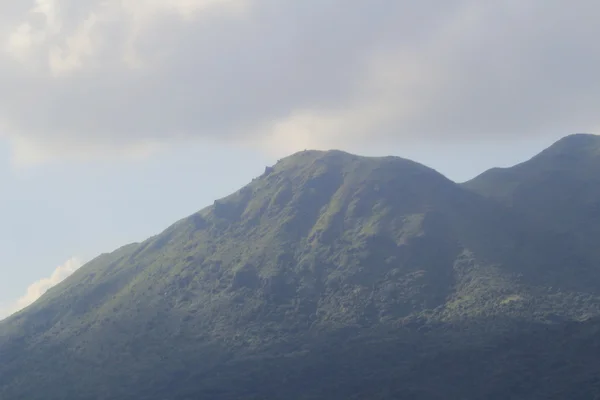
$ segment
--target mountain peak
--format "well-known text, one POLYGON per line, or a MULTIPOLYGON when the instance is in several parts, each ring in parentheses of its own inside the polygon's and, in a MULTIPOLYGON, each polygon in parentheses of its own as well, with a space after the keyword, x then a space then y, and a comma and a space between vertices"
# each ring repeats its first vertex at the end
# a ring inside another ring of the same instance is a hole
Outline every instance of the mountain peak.
POLYGON ((267 172, 282 172, 293 173, 293 171, 299 171, 308 172, 316 169, 331 168, 337 170, 345 175, 352 174, 359 171, 363 174, 376 171, 385 172, 401 175, 418 175, 423 177, 427 176, 445 179, 440 173, 428 167, 417 162, 396 156, 366 156, 358 155, 335 149, 323 151, 321 150, 306 150, 298 152, 281 159, 272 167, 267 167, 267 172))
POLYGON ((588 144, 600 141, 600 135, 589 133, 576 133, 574 134, 570 134, 560 139, 555 143, 567 143, 588 144))
POLYGON ((361 157, 350 153, 335 149, 327 150, 316 150, 308 149, 294 153, 279 160, 276 165, 280 165, 284 167, 288 167, 296 165, 309 165, 319 160, 331 163, 332 162, 351 162, 361 157))
POLYGON ((564 137, 556 142, 547 149, 540 153, 538 157, 551 155, 566 154, 575 156, 576 155, 582 156, 587 155, 595 156, 600 155, 600 135, 581 133, 577 133, 564 137))
MULTIPOLYGON (((237 192, 227 197, 216 201, 213 207, 205 210, 204 214, 209 213, 220 216, 231 222, 263 221, 266 217, 276 225, 281 221, 295 215, 302 220, 302 224, 314 225, 321 215, 344 214, 348 208, 352 209, 357 203, 374 205, 380 202, 392 204, 396 207, 403 205, 411 207, 415 213, 431 205, 440 203, 442 198, 456 189, 454 183, 436 171, 421 164, 398 157, 370 157, 360 156, 337 150, 322 151, 312 150, 305 150, 279 160, 275 165, 267 167, 262 175, 237 192)), ((361 213, 371 213, 370 207, 363 208, 361 213)))
POLYGON ((589 175, 596 176, 597 169, 600 164, 600 135, 581 133, 567 135, 555 142, 550 146, 533 157, 529 160, 508 168, 493 168, 484 172, 470 181, 462 184, 466 187, 487 196, 496 197, 505 197, 517 187, 523 185, 527 188, 532 181, 549 174, 569 174, 575 177, 582 175, 589 175))
POLYGON ((570 235, 577 238, 579 248, 577 252, 579 257, 587 252, 594 257, 600 256, 595 240, 600 234, 600 177, 597 173, 600 169, 600 136, 589 134, 574 134, 561 139, 528 161, 510 168, 490 170, 463 185, 479 194, 508 205, 534 223, 562 235, 570 235))
POLYGON ((321 161, 331 163, 349 163, 360 160, 372 160, 395 159, 401 159, 401 158, 392 156, 382 157, 372 157, 359 155, 336 149, 324 150, 316 150, 309 149, 297 152, 278 160, 277 164, 287 165, 298 164, 309 164, 316 161, 321 161))

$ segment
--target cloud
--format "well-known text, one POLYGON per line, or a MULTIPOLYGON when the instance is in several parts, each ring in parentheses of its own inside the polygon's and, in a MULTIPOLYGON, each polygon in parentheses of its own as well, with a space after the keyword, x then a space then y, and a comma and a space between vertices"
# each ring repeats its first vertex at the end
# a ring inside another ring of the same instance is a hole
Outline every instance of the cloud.
POLYGON ((63 281, 83 265, 83 263, 78 258, 74 257, 54 270, 50 276, 39 280, 33 283, 27 288, 26 293, 13 304, 3 308, 0 313, 0 319, 8 316, 30 305, 40 298, 47 290, 63 281))
POLYGON ((457 140, 557 132, 591 131, 599 126, 600 84, 596 77, 600 62, 595 40, 600 34, 595 18, 600 11, 600 3, 589 0, 568 4, 559 0, 485 2, 470 0, 376 1, 348 0, 49 0, 25 1, 9 0, 0 13, 0 102, 0 133, 12 142, 16 161, 30 163, 66 156, 80 158, 120 154, 145 155, 169 143, 200 138, 246 144, 279 153, 306 147, 335 147, 375 140, 400 142, 420 138, 457 140))

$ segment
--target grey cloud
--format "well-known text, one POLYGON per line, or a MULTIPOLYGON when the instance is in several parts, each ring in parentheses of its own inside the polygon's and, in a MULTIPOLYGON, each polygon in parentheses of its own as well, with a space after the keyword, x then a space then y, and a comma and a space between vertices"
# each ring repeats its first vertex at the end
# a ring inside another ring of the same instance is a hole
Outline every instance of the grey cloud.
MULTIPOLYGON (((594 45, 600 29, 594 18, 600 11, 598 2, 581 0, 570 5, 558 0, 487 2, 474 1, 306 0, 302 1, 240 0, 241 8, 231 7, 235 0, 222 0, 195 11, 166 5, 173 2, 73 0, 37 1, 60 6, 53 29, 50 18, 30 15, 13 1, 0 21, 14 33, 21 23, 52 30, 27 52, 5 52, 0 58, 0 99, 0 126, 12 140, 25 138, 27 143, 100 142, 126 145, 147 141, 167 141, 175 138, 204 137, 263 141, 272 139, 279 143, 342 146, 345 142, 378 135, 389 140, 407 140, 416 136, 447 138, 513 134, 536 134, 548 129, 587 130, 600 126, 596 112, 600 98, 600 84, 594 75, 600 66, 600 54, 594 45), (301 131, 305 137, 301 143, 294 142, 301 131)), ((7 43, 10 32, 0 30, 7 43)))

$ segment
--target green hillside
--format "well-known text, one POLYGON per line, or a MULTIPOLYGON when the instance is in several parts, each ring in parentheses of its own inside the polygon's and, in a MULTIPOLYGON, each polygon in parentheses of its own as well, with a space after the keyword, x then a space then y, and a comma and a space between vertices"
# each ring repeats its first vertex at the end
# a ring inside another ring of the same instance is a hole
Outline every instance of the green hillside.
MULTIPOLYGON (((336 151, 304 151, 284 159, 237 192, 180 221, 155 237, 96 258, 24 311, 0 323, 0 399, 279 399, 390 399, 394 398, 439 399, 453 386, 453 399, 505 398, 508 389, 495 384, 516 379, 508 372, 517 367, 522 353, 504 353, 506 343, 525 343, 539 333, 542 352, 560 352, 540 361, 540 372, 555 373, 554 359, 562 357, 561 348, 551 348, 549 339, 574 325, 589 335, 592 323, 573 323, 600 315, 600 260, 580 234, 570 234, 571 225, 545 224, 535 203, 519 202, 516 188, 525 186, 518 179, 536 175, 516 169, 506 181, 493 171, 462 187, 425 166, 395 157, 367 158, 336 151), (488 370, 481 365, 499 357, 504 361, 488 370), (468 379, 477 379, 480 385, 469 390, 468 379), (452 386, 463 375, 465 382, 452 386)), ((580 164, 580 146, 594 160, 593 138, 577 138, 539 155, 557 170, 544 180, 585 169, 587 186, 596 186, 593 162, 580 164)), ((522 390, 532 399, 553 398, 547 391, 522 390)), ((569 380, 555 383, 563 390, 573 383, 569 380)))
POLYGON ((562 139, 530 160, 511 168, 493 169, 464 184, 466 188, 507 205, 522 216, 541 226, 545 226, 557 233, 564 236, 566 240, 575 237, 579 246, 578 253, 592 252, 595 258, 600 258, 600 248, 597 244, 600 233, 600 136, 588 134, 575 134, 562 139))

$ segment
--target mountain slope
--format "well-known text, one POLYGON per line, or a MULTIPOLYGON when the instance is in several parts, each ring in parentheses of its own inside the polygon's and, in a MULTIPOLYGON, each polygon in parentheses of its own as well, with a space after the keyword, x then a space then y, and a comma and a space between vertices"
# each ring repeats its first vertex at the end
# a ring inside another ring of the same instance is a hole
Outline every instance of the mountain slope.
MULTIPOLYGON (((331 374, 347 384, 371 368, 385 375, 373 357, 402 349, 404 358, 391 358, 386 366, 396 376, 409 373, 411 367, 429 358, 432 347, 444 352, 483 346, 502 334, 513 335, 528 326, 600 315, 600 276, 593 258, 578 253, 576 244, 525 220, 505 206, 467 190, 421 164, 397 158, 364 158, 337 151, 326 152, 304 151, 282 160, 240 191, 177 223, 155 237, 97 258, 46 294, 32 306, 0 324, 0 398, 52 399, 125 398, 268 398, 323 396, 347 391, 322 381, 313 391, 279 393, 296 379, 285 372, 304 374, 307 368, 342 368, 349 360, 362 365, 331 374), (254 385, 271 376, 282 381, 254 385), (335 354, 335 359, 324 360, 322 354, 335 354)), ((378 377, 373 376, 359 389, 371 393, 378 377)))
POLYGON ((471 181, 464 184, 466 188, 509 206, 533 223, 545 226, 566 237, 574 237, 579 246, 578 253, 593 253, 594 258, 600 256, 600 250, 596 243, 600 233, 600 136, 587 134, 575 134, 562 139, 530 160, 511 168, 493 169, 482 174, 471 181))

